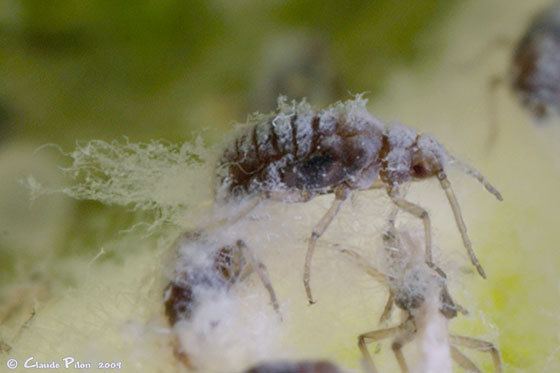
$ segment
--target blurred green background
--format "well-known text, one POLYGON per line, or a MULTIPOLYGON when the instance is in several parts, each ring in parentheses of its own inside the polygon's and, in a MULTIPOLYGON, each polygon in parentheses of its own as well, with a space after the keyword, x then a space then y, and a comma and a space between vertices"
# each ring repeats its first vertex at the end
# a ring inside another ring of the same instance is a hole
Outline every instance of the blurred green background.
POLYGON ((193 132, 204 130, 208 139, 215 140, 234 120, 241 121, 249 111, 270 111, 278 86, 289 95, 321 96, 319 105, 363 91, 375 92, 382 88, 386 74, 396 67, 411 66, 422 57, 437 55, 437 42, 427 37, 435 24, 445 16, 455 2, 431 0, 413 1, 277 1, 227 0, 91 1, 70 0, 22 1, 2 0, 0 7, 0 113, 4 140, 23 139, 40 143, 53 142, 68 147, 77 140, 104 139, 127 136, 133 141, 157 138, 179 141, 192 137, 193 132), (303 82, 292 82, 290 91, 290 79, 297 80, 298 73, 303 82), (312 92, 322 90, 322 95, 312 92))

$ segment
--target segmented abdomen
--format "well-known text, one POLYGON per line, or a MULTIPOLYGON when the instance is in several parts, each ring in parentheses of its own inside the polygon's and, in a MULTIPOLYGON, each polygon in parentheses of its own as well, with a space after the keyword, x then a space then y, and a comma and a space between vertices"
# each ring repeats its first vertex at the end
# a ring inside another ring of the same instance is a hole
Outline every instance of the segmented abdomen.
POLYGON ((382 125, 369 115, 359 115, 351 118, 340 113, 340 109, 331 108, 319 113, 307 112, 288 115, 280 114, 246 128, 226 149, 218 166, 218 198, 228 198, 264 192, 306 191, 312 194, 327 193, 342 182, 351 181, 374 159, 381 146, 382 125))

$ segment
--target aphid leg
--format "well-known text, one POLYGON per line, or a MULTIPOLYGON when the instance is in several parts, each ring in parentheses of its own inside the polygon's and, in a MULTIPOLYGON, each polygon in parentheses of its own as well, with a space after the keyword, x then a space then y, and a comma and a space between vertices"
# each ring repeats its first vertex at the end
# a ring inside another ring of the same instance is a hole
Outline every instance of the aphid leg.
POLYGON ((465 247, 470 258, 472 264, 476 267, 479 274, 484 278, 486 278, 486 274, 479 261, 472 247, 472 244, 469 238, 467 233, 467 229, 463 219, 459 205, 450 183, 445 173, 440 171, 438 174, 438 178, 442 187, 445 192, 451 207, 455 220, 457 226, 459 230, 465 247))
POLYGON ((172 342, 173 350, 174 355, 177 360, 190 370, 194 370, 195 368, 188 354, 185 352, 177 335, 175 335, 172 342))
POLYGON ((335 200, 329 209, 319 222, 314 228, 311 235, 308 245, 305 262, 303 280, 309 304, 314 304, 315 302, 313 299, 310 285, 311 267, 311 263, 317 240, 326 230, 331 223, 350 194, 348 189, 346 187, 336 188, 335 195, 335 200))
POLYGON ((469 312, 463 307, 455 302, 451 296, 449 292, 448 288, 446 284, 442 284, 440 295, 440 304, 441 302, 440 310, 448 319, 456 317, 458 312, 466 316, 469 312))
POLYGON ((238 240, 237 243, 238 247, 242 250, 243 255, 246 259, 251 269, 255 271, 257 275, 269 294, 270 300, 274 309, 280 316, 279 306, 275 292, 271 282, 267 268, 256 256, 252 250, 241 240, 238 240))
POLYGON ((348 256, 360 267, 364 269, 367 274, 376 279, 376 281, 380 282, 381 284, 388 285, 388 280, 387 276, 372 266, 368 264, 368 261, 355 251, 348 249, 341 249, 340 251, 348 256))
POLYGON ((358 345, 361 352, 364 358, 367 370, 372 373, 377 373, 374 362, 367 348, 367 344, 388 338, 398 335, 402 333, 408 333, 410 326, 410 319, 397 326, 393 327, 369 332, 362 334, 358 337, 358 345))
POLYGON ((406 361, 402 351, 402 347, 413 339, 415 334, 415 330, 408 328, 405 332, 397 337, 393 342, 391 346, 402 373, 408 373, 409 371, 406 361))
POLYGON ((432 250, 431 221, 428 212, 420 206, 410 202, 403 198, 396 192, 391 191, 389 195, 394 204, 401 209, 422 220, 424 225, 425 245, 426 264, 441 276, 441 277, 446 278, 446 274, 433 262, 432 250))
POLYGON ((455 347, 454 346, 450 346, 451 357, 460 367, 469 372, 477 373, 481 373, 480 369, 465 355, 459 350, 455 347))
POLYGON ((492 343, 474 338, 462 336, 454 335, 450 335, 450 340, 451 344, 453 344, 468 348, 473 349, 484 352, 488 352, 492 357, 495 369, 495 372, 500 373, 502 372, 502 365, 499 350, 492 343))
POLYGON ((394 304, 395 295, 391 290, 390 292, 382 314, 379 320, 379 324, 385 324, 390 318, 391 317, 394 304))

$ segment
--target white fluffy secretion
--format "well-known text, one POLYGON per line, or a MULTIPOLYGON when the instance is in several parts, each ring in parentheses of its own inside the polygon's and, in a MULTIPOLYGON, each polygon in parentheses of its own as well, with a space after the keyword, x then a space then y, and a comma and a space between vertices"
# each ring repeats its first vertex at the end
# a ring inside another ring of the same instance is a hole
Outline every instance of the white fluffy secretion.
POLYGON ((187 211, 192 212, 211 202, 212 196, 209 188, 213 163, 212 152, 203 143, 200 137, 193 143, 171 144, 160 141, 153 141, 145 143, 132 143, 127 140, 106 142, 97 139, 86 143, 78 143, 75 150, 64 155, 70 159, 71 165, 60 170, 73 182, 68 186, 45 186, 31 176, 27 180, 27 186, 31 191, 33 198, 45 194, 62 193, 79 200, 95 200, 107 205, 125 206, 139 212, 152 212, 156 214, 155 223, 173 222, 179 224, 187 211))
POLYGON ((421 311, 416 314, 417 337, 420 356, 416 366, 414 368, 413 372, 420 373, 452 373, 452 363, 450 351, 448 320, 439 310, 439 303, 436 296, 426 301, 421 311))
POLYGON ((280 337, 282 330, 278 317, 267 309, 260 309, 254 297, 239 297, 234 291, 217 294, 208 294, 197 308, 192 320, 179 322, 174 328, 182 347, 188 354, 199 371, 212 372, 239 371, 262 360, 269 360, 274 351, 280 349, 280 337))

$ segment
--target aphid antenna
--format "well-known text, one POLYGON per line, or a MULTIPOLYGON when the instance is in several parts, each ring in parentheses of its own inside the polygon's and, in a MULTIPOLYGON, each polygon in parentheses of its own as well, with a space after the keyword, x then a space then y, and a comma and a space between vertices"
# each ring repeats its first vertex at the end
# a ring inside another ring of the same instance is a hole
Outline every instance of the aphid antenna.
POLYGON ((486 190, 495 196, 499 201, 503 201, 503 198, 500 192, 489 182, 485 176, 480 173, 477 169, 465 162, 457 158, 452 155, 448 155, 451 159, 451 163, 455 165, 462 171, 466 174, 474 178, 482 184, 486 190))
POLYGON ((359 267, 363 270, 370 276, 380 283, 388 287, 390 282, 395 279, 391 276, 386 274, 378 270, 370 264, 368 260, 367 260, 355 251, 351 249, 342 248, 337 250, 341 253, 345 255, 349 258, 359 267))

